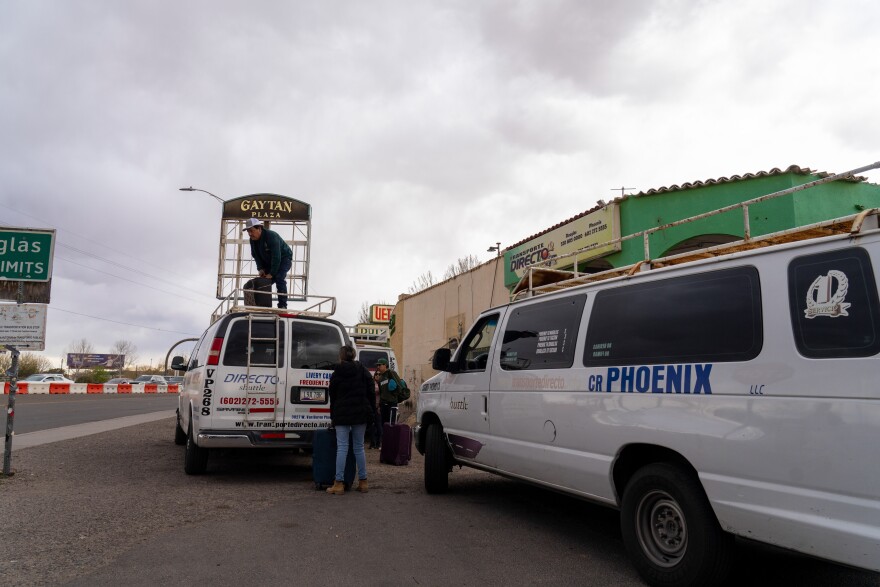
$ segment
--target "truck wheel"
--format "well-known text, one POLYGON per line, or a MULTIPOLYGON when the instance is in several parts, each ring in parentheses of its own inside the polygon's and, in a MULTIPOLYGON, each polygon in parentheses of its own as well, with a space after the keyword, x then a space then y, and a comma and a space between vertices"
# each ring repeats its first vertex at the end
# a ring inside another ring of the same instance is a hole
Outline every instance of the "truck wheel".
POLYGON ((714 585, 722 583, 732 561, 733 537, 722 530, 701 485, 695 475, 671 464, 657 463, 638 470, 624 490, 621 512, 621 527, 624 544, 633 563, 642 577, 651 585, 662 586, 714 585))
POLYGON ((175 445, 182 446, 186 444, 187 440, 187 434, 183 430, 180 423, 180 418, 178 412, 176 419, 175 435, 174 440, 175 445))
POLYGON ((192 418, 191 416, 187 434, 185 456, 185 470, 186 474, 193 475, 203 474, 206 469, 208 457, 208 449, 199 447, 196 443, 194 438, 192 424, 192 418))
POLYGON ((438 494, 445 493, 448 489, 449 464, 447 447, 444 438, 443 430, 440 424, 430 424, 426 431, 426 437, 424 467, 425 490, 430 494, 438 494))

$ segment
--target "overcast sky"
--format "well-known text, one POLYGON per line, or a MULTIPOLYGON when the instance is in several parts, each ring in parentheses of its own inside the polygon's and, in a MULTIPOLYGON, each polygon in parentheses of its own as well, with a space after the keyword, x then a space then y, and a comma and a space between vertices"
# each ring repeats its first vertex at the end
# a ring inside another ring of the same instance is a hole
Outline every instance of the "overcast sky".
POLYGON ((0 4, 0 225, 58 229, 45 352, 57 366, 74 341, 85 337, 97 352, 108 352, 117 339, 134 342, 143 363, 156 365, 178 339, 201 335, 217 302, 215 298, 220 204, 205 194, 177 190, 192 185, 228 199, 259 192, 279 193, 312 204, 311 293, 337 296, 339 321, 355 324, 362 303, 394 303, 427 270, 437 278, 460 256, 492 257, 485 249, 499 240, 503 248, 614 196, 614 186, 631 192, 795 164, 837 173, 879 160, 880 4, 872 0, 608 1, 260 1, 6 0, 0 4))

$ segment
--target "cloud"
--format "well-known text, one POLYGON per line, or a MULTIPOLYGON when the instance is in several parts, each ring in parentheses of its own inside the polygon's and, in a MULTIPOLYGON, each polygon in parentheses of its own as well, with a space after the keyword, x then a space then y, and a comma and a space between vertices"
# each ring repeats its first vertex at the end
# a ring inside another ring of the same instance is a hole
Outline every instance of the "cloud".
POLYGON ((220 206, 204 194, 177 190, 190 184, 226 199, 265 191, 304 200, 313 206, 310 292, 338 296, 337 319, 353 324, 362 303, 392 302, 427 270, 438 276, 460 256, 492 257, 485 249, 499 240, 505 247, 615 195, 621 185, 633 191, 795 164, 836 172, 874 161, 878 124, 871 115, 880 77, 877 38, 871 28, 880 8, 855 0, 828 5, 815 1, 717 3, 683 0, 604 2, 547 1, 410 3, 402 1, 294 3, 267 0, 257 7, 236 2, 59 2, 13 0, 4 5, 0 37, 0 225, 56 227, 58 242, 46 354, 54 356, 73 341, 86 336, 102 352, 118 339, 133 339, 143 359, 159 360, 183 333, 201 333, 215 304, 220 206))

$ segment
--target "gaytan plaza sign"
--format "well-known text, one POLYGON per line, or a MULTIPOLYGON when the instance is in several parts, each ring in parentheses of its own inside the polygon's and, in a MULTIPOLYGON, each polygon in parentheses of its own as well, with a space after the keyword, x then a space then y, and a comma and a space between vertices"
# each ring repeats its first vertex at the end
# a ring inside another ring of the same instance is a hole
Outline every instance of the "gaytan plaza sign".
POLYGON ((223 219, 239 219, 258 218, 264 220, 295 221, 309 221, 311 216, 311 206, 304 202, 281 195, 264 193, 249 195, 230 200, 224 202, 223 219))

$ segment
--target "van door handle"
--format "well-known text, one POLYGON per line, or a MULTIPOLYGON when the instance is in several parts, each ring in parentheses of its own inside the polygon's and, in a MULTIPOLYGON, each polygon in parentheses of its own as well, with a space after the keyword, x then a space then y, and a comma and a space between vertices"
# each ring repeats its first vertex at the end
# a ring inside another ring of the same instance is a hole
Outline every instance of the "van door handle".
POLYGON ((487 395, 483 395, 483 412, 484 416, 488 416, 488 397, 487 395))

